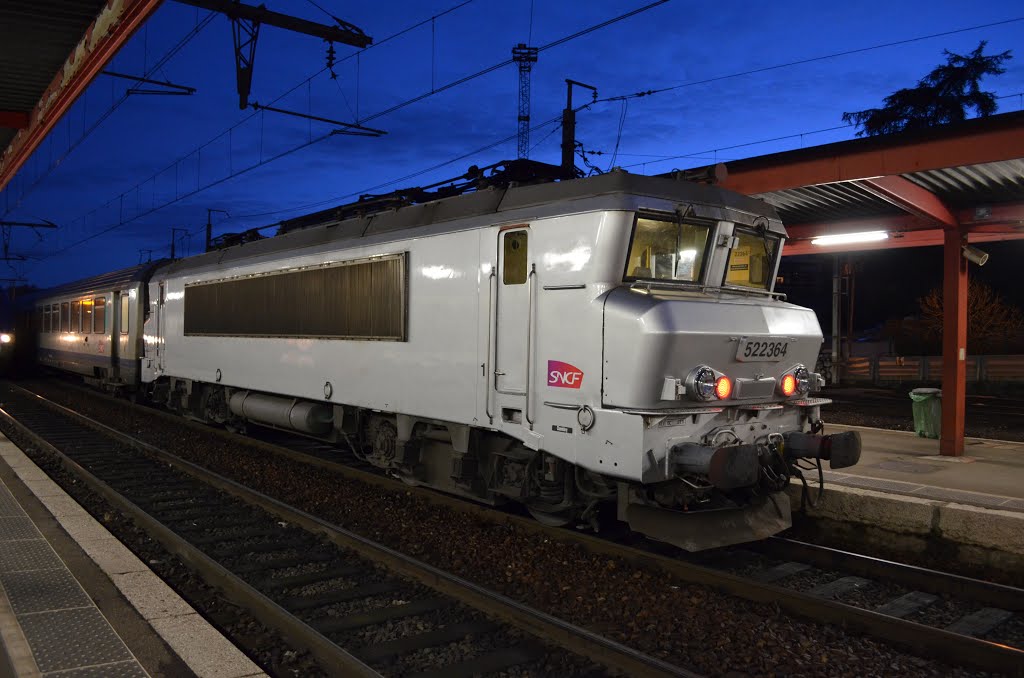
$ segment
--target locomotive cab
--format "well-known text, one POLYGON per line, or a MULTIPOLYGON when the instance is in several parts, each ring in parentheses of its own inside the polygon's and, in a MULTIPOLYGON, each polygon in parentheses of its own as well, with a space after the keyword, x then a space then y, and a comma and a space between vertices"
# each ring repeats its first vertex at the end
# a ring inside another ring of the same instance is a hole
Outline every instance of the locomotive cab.
POLYGON ((637 530, 693 550, 771 535, 790 525, 789 506, 784 491, 798 456, 831 459, 833 469, 851 465, 859 459, 859 439, 855 434, 832 438, 814 435, 820 428, 819 406, 829 401, 812 397, 824 381, 812 371, 823 338, 814 311, 786 303, 773 289, 784 231, 762 216, 747 223, 705 220, 684 216, 682 212, 672 216, 637 215, 621 286, 609 292, 605 304, 603 406, 643 418, 640 482, 619 490, 619 514, 637 530), (708 512, 700 522, 687 519, 698 512, 708 512))

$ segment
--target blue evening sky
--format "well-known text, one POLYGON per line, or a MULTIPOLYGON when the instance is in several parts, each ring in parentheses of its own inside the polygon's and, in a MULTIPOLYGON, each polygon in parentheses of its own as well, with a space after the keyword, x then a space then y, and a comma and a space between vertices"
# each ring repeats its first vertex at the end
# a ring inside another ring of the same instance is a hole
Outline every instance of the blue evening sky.
MULTIPOLYGON (((179 251, 199 252, 207 207, 229 211, 214 216, 215 234, 244 230, 354 199, 360 194, 429 183, 464 173, 467 167, 516 157, 518 73, 512 64, 379 117, 374 114, 508 59, 516 42, 543 46, 648 4, 640 0, 488 1, 316 0, 322 8, 358 26, 378 42, 426 20, 423 25, 365 51, 338 44, 335 81, 325 71, 277 101, 276 106, 387 130, 383 138, 327 137, 333 125, 238 109, 230 24, 225 17, 167 1, 107 68, 196 87, 194 96, 131 96, 108 114, 130 83, 100 76, 0 197, 1 218, 23 220, 47 219, 61 225, 56 231, 16 231, 11 251, 35 258, 12 266, 34 284, 45 286, 138 263, 143 248, 157 258, 169 255, 172 228, 187 229, 192 235, 179 241, 179 251), (199 24, 200 30, 159 68, 152 66, 199 24), (230 179, 232 174, 283 153, 289 153, 230 179)), ((863 4, 798 1, 700 3, 671 1, 541 52, 532 76, 532 121, 535 126, 558 117, 565 102, 565 77, 597 86, 601 98, 682 85, 669 92, 618 102, 601 102, 579 113, 577 136, 602 171, 614 164, 636 172, 653 173, 853 138, 854 129, 840 126, 842 113, 874 106, 895 89, 913 84, 942 60, 942 49, 965 53, 987 39, 987 53, 1016 50, 1006 73, 982 83, 1002 97, 999 112, 1021 110, 1024 82, 1023 20, 698 84, 691 83, 853 50, 1024 17, 1020 2, 913 1, 863 4)), ((317 39, 264 25, 259 38, 251 99, 266 105, 325 66, 326 45, 317 39)), ((531 159, 558 163, 560 131, 553 123, 531 133, 531 159)), ((265 0, 268 8, 327 24, 332 20, 308 0, 265 0)), ((573 103, 585 102, 589 93, 576 89, 573 103)))

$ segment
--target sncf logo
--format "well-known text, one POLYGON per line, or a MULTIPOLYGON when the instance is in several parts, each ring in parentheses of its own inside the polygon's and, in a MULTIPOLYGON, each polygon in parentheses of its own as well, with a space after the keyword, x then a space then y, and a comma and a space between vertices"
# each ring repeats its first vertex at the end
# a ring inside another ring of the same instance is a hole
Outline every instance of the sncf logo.
POLYGON ((584 374, 581 370, 570 364, 560 361, 548 360, 548 377, 547 384, 554 387, 580 389, 584 374))

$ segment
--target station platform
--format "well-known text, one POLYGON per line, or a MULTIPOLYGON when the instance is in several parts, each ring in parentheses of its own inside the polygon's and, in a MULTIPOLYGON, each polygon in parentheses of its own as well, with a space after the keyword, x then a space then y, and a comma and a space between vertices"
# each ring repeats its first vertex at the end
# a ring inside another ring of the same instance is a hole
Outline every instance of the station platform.
MULTIPOLYGON (((859 431, 862 442, 862 455, 858 465, 838 471, 824 470, 824 493, 817 495, 815 472, 806 473, 813 505, 803 507, 808 519, 829 521, 826 531, 845 530, 845 534, 895 553, 942 553, 962 564, 1008 572, 1024 572, 1024 443, 968 437, 964 457, 942 457, 939 452, 939 440, 922 438, 911 432, 853 426, 826 424, 825 433, 859 431)), ((790 499, 794 506, 801 506, 802 490, 800 483, 789 484, 790 499)))
POLYGON ((266 674, 214 628, 7 439, 0 435, 0 676, 63 678, 159 676, 197 676, 213 678, 239 678, 266 674))
POLYGON ((923 438, 911 432, 842 425, 826 425, 826 432, 859 431, 862 442, 862 456, 859 464, 844 471, 825 471, 826 483, 988 508, 1024 512, 1024 443, 967 437, 964 457, 944 457, 939 454, 939 440, 923 438))

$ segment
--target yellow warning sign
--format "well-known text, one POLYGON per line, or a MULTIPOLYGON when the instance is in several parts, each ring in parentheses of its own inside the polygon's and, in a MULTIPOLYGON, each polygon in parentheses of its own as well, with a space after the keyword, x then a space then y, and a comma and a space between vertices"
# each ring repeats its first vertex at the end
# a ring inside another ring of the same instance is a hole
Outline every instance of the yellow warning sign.
POLYGON ((739 246, 732 250, 729 261, 727 277, 727 282, 751 282, 750 269, 751 248, 748 246, 739 246))

